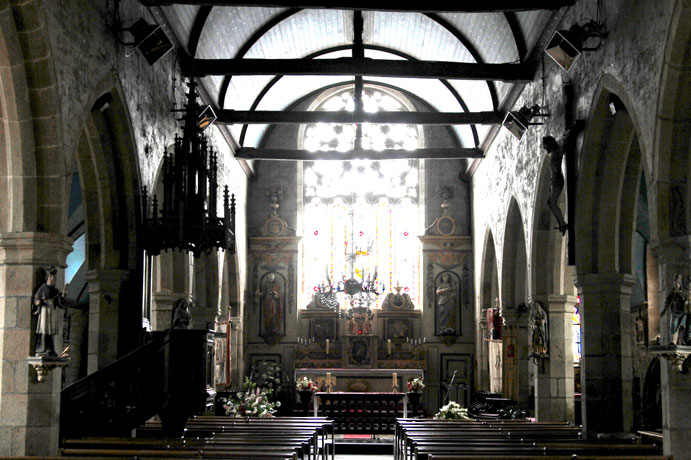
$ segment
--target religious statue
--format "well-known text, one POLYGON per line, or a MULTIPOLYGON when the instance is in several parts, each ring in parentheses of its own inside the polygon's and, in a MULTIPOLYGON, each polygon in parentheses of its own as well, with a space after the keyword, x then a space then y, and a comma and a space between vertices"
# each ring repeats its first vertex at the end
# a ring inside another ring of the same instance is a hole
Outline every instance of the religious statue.
POLYGON ((670 343, 676 345, 691 345, 691 338, 688 329, 689 316, 691 313, 691 280, 688 291, 682 288, 682 274, 676 274, 674 278, 672 290, 667 296, 664 307, 660 315, 662 318, 669 309, 668 331, 670 343))
POLYGON ((547 201, 547 205, 553 213, 558 223, 558 229, 563 236, 566 233, 568 226, 559 207, 558 202, 559 197, 564 187, 565 181, 562 171, 562 165, 563 151, 555 139, 549 135, 543 138, 543 147, 550 156, 549 162, 550 170, 550 194, 547 201))
POLYGON ((281 292, 281 286, 274 273, 269 273, 263 285, 262 300, 262 306, 264 333, 264 337, 273 341, 281 335, 282 330, 283 308, 283 300, 281 292))
POLYGON ((40 275, 42 278, 45 271, 45 279, 35 292, 32 305, 32 314, 37 317, 35 351, 36 356, 56 356, 55 343, 54 337, 58 334, 58 319, 57 308, 64 309, 64 292, 60 292, 55 286, 57 271, 55 267, 51 266, 47 271, 39 270, 40 275))
POLYGON ((442 274, 436 290, 437 326, 436 335, 457 335, 457 313, 459 301, 458 294, 458 289, 455 282, 451 278, 450 274, 447 272, 442 274))
POLYGON ((346 314, 348 329, 348 334, 355 335, 368 335, 372 334, 372 329, 371 322, 374 318, 374 314, 371 309, 363 307, 353 307, 348 310, 346 314))
POLYGON ((488 328, 490 337, 490 340, 502 340, 502 328, 504 321, 499 303, 498 296, 495 300, 495 306, 489 309, 487 313, 488 328))
POLYGON ((189 325, 191 321, 191 314, 190 310, 192 303, 183 298, 181 298, 175 303, 171 325, 171 329, 188 329, 189 325))
POLYGON ((530 326, 532 330, 531 341, 532 354, 540 356, 547 355, 548 353, 548 321, 547 314, 540 302, 535 301, 531 303, 530 314, 530 326))

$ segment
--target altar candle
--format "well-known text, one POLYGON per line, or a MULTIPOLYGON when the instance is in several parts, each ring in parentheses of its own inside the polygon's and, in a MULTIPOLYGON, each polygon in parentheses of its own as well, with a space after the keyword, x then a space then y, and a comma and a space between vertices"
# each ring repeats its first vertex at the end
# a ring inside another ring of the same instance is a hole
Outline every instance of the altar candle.
POLYGON ((394 392, 396 392, 397 386, 397 373, 393 373, 392 377, 393 391, 394 392))
POLYGON ((326 378, 327 392, 330 392, 331 388, 331 373, 326 373, 326 378))
POLYGON ((388 355, 391 355, 391 339, 388 339, 387 344, 388 355))
POLYGON ((330 342, 328 338, 326 340, 326 353, 328 356, 329 352, 329 348, 330 342))

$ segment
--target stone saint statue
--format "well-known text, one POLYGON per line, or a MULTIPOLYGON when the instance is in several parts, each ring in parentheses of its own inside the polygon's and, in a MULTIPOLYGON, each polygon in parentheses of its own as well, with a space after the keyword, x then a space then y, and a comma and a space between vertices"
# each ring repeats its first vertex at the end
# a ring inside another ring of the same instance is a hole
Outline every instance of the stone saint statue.
POLYGON ((530 324, 532 331, 531 341, 532 349, 532 353, 539 355, 548 355, 548 326, 547 313, 539 302, 532 302, 530 313, 530 324))
POLYGON ((173 315, 171 329, 188 329, 189 325, 191 321, 191 313, 190 311, 191 303, 186 300, 186 299, 182 298, 176 302, 173 315))
POLYGON ((441 277, 440 281, 436 289, 437 327, 437 335, 452 334, 456 334, 456 320, 458 300, 458 291, 451 279, 449 273, 444 273, 441 277))
POLYGON ((550 170, 550 194, 547 201, 547 205, 553 213, 558 223, 558 229, 563 236, 566 233, 568 226, 559 207, 558 202, 559 197, 564 187, 565 181, 561 168, 563 155, 563 151, 555 139, 549 135, 543 138, 543 147, 550 156, 549 162, 550 170))
POLYGON ((55 344, 54 338, 59 333, 58 328, 58 317, 57 308, 64 309, 64 293, 60 292, 55 286, 57 271, 55 267, 50 267, 47 271, 45 280, 36 291, 33 297, 32 314, 37 317, 36 333, 35 354, 39 356, 56 356, 55 344))
POLYGON ((662 318, 669 310, 668 331, 670 344, 681 345, 691 344, 689 340, 688 325, 688 316, 686 311, 689 300, 688 295, 682 288, 682 274, 676 274, 674 278, 672 290, 667 296, 664 307, 660 315, 662 318))

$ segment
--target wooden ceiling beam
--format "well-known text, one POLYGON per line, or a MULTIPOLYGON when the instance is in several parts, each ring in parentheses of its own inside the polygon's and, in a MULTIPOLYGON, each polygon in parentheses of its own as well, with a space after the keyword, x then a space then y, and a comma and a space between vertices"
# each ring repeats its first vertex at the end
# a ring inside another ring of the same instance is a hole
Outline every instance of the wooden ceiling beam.
POLYGON ((361 160, 412 159, 448 159, 483 158, 483 151, 477 148, 424 148, 410 151, 406 150, 388 150, 384 151, 364 150, 353 150, 344 152, 326 151, 319 151, 313 152, 305 150, 289 149, 267 149, 241 148, 234 153, 236 158, 251 160, 311 161, 324 160, 336 160, 340 161, 361 160))
POLYGON ((303 0, 299 2, 290 2, 283 0, 255 1, 249 0, 232 1, 225 0, 140 0, 144 6, 165 6, 175 4, 218 6, 276 7, 292 7, 320 9, 366 10, 427 13, 454 12, 498 12, 544 10, 554 10, 573 5, 576 0, 486 0, 479 2, 451 2, 439 0, 413 3, 409 6, 380 0, 370 1, 364 1, 358 0, 329 2, 314 0, 303 0))
POLYGON ((185 63, 186 73, 201 77, 212 75, 308 75, 353 76, 463 80, 490 80, 527 83, 533 80, 536 69, 535 62, 489 64, 435 61, 383 60, 348 58, 332 59, 195 59, 185 63))
POLYGON ((288 124, 311 123, 329 123, 338 124, 361 123, 433 125, 465 125, 469 124, 492 125, 502 123, 503 117, 497 112, 383 112, 370 113, 365 112, 358 116, 353 112, 339 111, 245 111, 227 110, 220 110, 217 114, 216 123, 229 124, 288 124))

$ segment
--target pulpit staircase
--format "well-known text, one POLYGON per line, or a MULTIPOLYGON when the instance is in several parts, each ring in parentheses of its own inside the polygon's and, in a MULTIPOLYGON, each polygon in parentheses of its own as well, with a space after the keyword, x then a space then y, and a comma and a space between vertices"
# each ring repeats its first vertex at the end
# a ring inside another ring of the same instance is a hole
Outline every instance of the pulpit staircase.
POLYGON ((64 388, 61 393, 60 439, 77 438, 88 436, 130 436, 133 430, 154 416, 159 415, 166 435, 181 436, 189 416, 202 412, 211 404, 214 394, 210 384, 213 362, 213 340, 210 333, 204 330, 172 330, 163 332, 154 332, 147 343, 94 373, 64 388))

